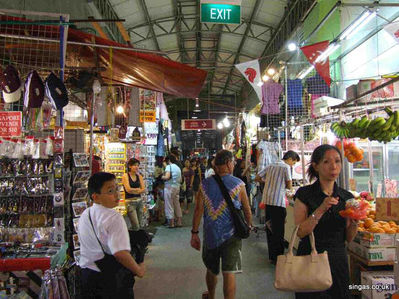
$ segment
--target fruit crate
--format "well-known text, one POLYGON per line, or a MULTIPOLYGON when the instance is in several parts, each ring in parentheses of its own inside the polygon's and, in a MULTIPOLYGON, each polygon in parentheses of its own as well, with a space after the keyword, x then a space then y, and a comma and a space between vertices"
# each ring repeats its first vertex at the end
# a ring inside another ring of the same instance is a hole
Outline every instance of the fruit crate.
POLYGON ((396 236, 395 234, 375 233, 365 231, 363 232, 358 232, 356 237, 354 241, 361 245, 369 248, 382 247, 395 247, 395 242, 396 236))

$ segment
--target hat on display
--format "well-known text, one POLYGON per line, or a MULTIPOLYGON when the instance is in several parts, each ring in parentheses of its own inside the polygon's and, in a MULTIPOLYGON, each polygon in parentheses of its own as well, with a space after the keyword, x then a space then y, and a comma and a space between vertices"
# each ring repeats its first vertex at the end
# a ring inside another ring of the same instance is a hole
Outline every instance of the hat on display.
POLYGON ((45 82, 45 92, 47 97, 49 98, 54 109, 60 110, 65 106, 68 104, 68 95, 67 90, 63 82, 52 72, 51 72, 47 78, 45 82))
POLYGON ((18 72, 12 65, 8 65, 1 76, 0 77, 0 85, 3 92, 3 98, 6 103, 11 103, 16 102, 20 99, 21 95, 21 82, 19 77, 18 72))
POLYGON ((38 73, 35 71, 31 71, 28 75, 28 76, 25 83, 24 102, 24 107, 35 108, 40 108, 44 99, 44 85, 42 80, 38 73))

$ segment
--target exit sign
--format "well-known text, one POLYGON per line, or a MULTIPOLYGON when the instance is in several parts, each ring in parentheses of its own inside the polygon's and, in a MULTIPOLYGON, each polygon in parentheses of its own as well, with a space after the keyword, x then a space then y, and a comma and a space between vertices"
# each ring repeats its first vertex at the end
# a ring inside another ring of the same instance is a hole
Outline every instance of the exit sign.
POLYGON ((201 3, 201 22, 206 23, 234 24, 241 24, 241 6, 239 5, 222 4, 206 3, 201 3))

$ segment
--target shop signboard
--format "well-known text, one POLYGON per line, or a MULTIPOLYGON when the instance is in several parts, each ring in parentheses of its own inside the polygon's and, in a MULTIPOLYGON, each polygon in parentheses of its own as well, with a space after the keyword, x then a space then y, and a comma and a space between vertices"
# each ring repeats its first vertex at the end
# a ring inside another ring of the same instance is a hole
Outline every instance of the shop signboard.
POLYGON ((214 119, 195 119, 197 120, 189 119, 185 119, 181 121, 181 126, 182 130, 215 130, 216 128, 216 120, 214 119))
POLYGON ((22 118, 22 112, 8 111, 0 111, 0 136, 5 137, 16 137, 21 136, 22 118))
POLYGON ((154 91, 142 89, 139 89, 139 93, 140 113, 140 122, 156 122, 156 113, 157 93, 154 91))
MULTIPOLYGON (((232 24, 241 24, 241 6, 236 4, 226 3, 211 3, 207 1, 201 1, 200 7, 201 13, 201 22, 204 23, 232 24)), ((217 1, 212 1, 215 2, 217 1)))

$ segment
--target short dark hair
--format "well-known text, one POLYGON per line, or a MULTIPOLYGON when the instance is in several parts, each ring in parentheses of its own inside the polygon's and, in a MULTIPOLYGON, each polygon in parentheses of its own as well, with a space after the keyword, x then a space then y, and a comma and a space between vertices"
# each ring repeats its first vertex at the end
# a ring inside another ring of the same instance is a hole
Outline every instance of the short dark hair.
POLYGON ((171 154, 176 155, 174 156, 179 156, 180 154, 179 150, 177 149, 179 148, 175 148, 171 149, 171 154))
POLYGON ((226 164, 230 161, 233 160, 233 155, 230 151, 226 150, 222 150, 218 151, 215 157, 214 164, 217 166, 225 165, 226 164))
POLYGON ((116 180, 116 178, 114 174, 106 172, 99 172, 94 174, 89 178, 88 185, 88 193, 90 197, 95 193, 100 194, 101 192, 101 188, 103 187, 104 183, 109 181, 116 180))
POLYGON ((299 156, 295 151, 290 150, 286 152, 283 157, 283 160, 288 160, 290 157, 293 161, 294 160, 298 162, 300 161, 300 157, 299 156))
POLYGON ((308 170, 306 171, 310 181, 311 181, 315 178, 319 178, 317 171, 313 167, 312 163, 318 164, 323 158, 325 154, 328 150, 335 150, 339 155, 342 163, 342 159, 341 152, 334 146, 326 144, 325 144, 318 146, 313 152, 311 158, 310 164, 308 170))
POLYGON ((212 161, 213 163, 214 157, 212 156, 208 158, 207 167, 207 169, 209 169, 213 168, 212 161))
POLYGON ((127 162, 128 167, 132 166, 136 164, 138 164, 139 166, 140 162, 138 159, 132 158, 130 160, 129 158, 128 164, 127 162))
POLYGON ((175 164, 176 162, 177 164, 177 158, 172 154, 168 156, 169 159, 171 163, 175 164))
POLYGON ((101 157, 100 157, 96 155, 93 156, 94 160, 101 161, 102 160, 101 157))

